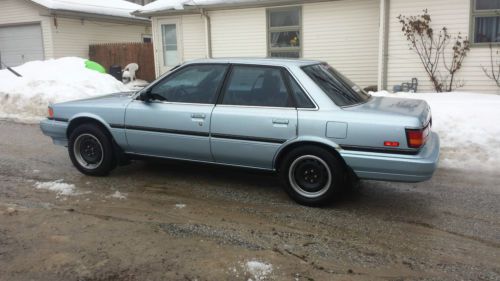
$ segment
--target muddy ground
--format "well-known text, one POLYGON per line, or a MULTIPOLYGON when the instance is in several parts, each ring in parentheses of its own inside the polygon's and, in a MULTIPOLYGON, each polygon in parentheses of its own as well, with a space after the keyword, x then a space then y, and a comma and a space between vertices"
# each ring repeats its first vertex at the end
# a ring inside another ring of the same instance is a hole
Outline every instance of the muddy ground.
POLYGON ((439 169, 431 182, 409 184, 363 181, 359 191, 348 193, 327 208, 307 208, 292 202, 281 189, 278 179, 272 174, 238 169, 179 163, 138 162, 117 169, 108 178, 85 177, 72 167, 65 148, 53 145, 49 139, 41 134, 37 126, 0 122, 0 280, 277 280, 500 280, 500 174, 439 169), (75 185, 74 195, 62 195, 52 191, 34 188, 39 184, 56 180, 75 185))

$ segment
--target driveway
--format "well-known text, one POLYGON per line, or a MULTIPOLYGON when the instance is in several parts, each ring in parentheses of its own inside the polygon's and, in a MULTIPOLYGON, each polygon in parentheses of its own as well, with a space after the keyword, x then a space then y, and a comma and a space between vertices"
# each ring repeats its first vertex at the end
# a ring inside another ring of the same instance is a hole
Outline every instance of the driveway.
POLYGON ((0 121, 0 280, 286 280, 500 280, 500 172, 485 173, 468 171, 439 169, 433 179, 425 183, 409 184, 366 181, 361 183, 361 189, 347 194, 327 208, 307 208, 292 202, 281 189, 278 179, 272 174, 238 169, 169 162, 137 162, 117 169, 107 178, 86 177, 72 167, 65 148, 53 145, 50 140, 42 135, 36 125, 26 125, 0 121), (67 195, 44 189, 57 184, 73 188, 72 193, 67 195))

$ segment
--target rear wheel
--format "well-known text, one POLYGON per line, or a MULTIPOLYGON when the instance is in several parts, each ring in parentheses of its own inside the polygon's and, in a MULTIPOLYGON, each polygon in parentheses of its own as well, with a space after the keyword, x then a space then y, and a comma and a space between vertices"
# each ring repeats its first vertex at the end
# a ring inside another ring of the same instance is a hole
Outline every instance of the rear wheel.
POLYGON ((289 196, 297 202, 304 205, 313 206, 318 206, 330 203, 335 196, 343 189, 346 170, 344 164, 335 156, 327 150, 320 147, 312 146, 303 146, 295 149, 288 153, 283 160, 280 170, 280 174, 285 184, 285 189, 289 196))
POLYGON ((114 157, 112 141, 99 126, 92 124, 82 124, 73 130, 69 137, 68 150, 70 158, 74 166, 81 172, 87 175, 98 176, 105 176, 117 165, 114 157))

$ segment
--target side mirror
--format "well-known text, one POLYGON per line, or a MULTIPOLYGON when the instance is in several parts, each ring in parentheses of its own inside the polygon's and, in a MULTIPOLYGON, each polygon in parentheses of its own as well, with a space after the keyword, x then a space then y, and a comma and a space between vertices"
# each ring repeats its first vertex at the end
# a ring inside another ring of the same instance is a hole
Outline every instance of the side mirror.
POLYGON ((143 102, 148 102, 151 98, 151 94, 149 89, 145 91, 142 91, 140 94, 140 100, 145 101, 143 102))

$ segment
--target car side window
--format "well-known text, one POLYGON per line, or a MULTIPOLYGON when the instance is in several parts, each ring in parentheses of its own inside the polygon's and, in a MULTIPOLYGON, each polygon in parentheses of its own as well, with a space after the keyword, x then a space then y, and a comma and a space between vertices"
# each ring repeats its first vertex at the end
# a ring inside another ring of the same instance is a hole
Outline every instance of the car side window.
POLYGON ((293 77, 289 74, 288 75, 288 79, 289 77, 291 91, 296 103, 297 108, 315 108, 315 106, 293 77))
POLYGON ((276 68, 260 66, 234 66, 231 72, 229 79, 225 88, 224 97, 221 104, 234 105, 277 107, 294 107, 293 102, 288 93, 283 78, 282 74, 280 69, 276 68))
POLYGON ((186 103, 197 103, 210 104, 215 103, 217 96, 217 91, 224 77, 224 75, 228 66, 221 64, 194 65, 187 66, 174 73, 153 87, 150 92, 153 99, 162 101, 186 103))

